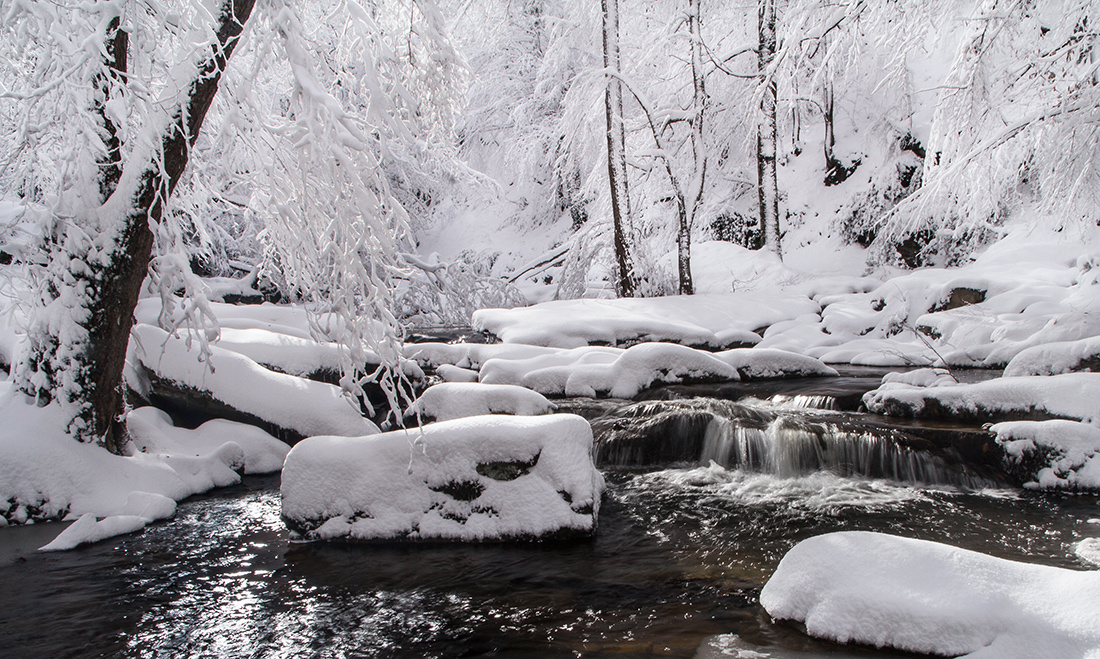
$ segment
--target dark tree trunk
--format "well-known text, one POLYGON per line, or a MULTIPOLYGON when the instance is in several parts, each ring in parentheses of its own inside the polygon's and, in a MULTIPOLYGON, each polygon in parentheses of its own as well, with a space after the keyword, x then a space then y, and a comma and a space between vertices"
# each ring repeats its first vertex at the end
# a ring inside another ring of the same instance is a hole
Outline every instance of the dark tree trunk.
MULTIPOLYGON (((625 131, 623 122, 622 82, 616 77, 608 75, 605 96, 605 112, 607 129, 608 169, 612 211, 614 248, 617 270, 615 280, 616 294, 620 297, 634 297, 637 287, 630 242, 630 212, 625 153, 625 131)), ((618 0, 602 0, 603 20, 603 52, 605 69, 617 73, 621 70, 618 34, 618 0)))
POLYGON ((115 190, 122 173, 122 146, 118 133, 118 127, 107 111, 107 103, 111 98, 113 88, 125 84, 128 56, 128 33, 120 29, 120 19, 116 17, 109 22, 106 37, 108 58, 105 64, 107 70, 96 78, 95 85, 95 102, 94 111, 99 117, 107 150, 98 163, 100 168, 99 182, 100 202, 105 201, 115 190))
MULTIPOLYGON (((133 315, 140 289, 148 270, 154 237, 150 225, 161 220, 165 205, 186 167, 189 154, 216 93, 221 76, 255 4, 255 0, 224 0, 216 25, 217 44, 212 45, 208 58, 201 64, 189 87, 186 104, 174 117, 160 143, 160 156, 144 162, 131 162, 127 168, 140 168, 133 184, 117 187, 123 181, 119 163, 108 163, 100 172, 105 180, 112 178, 116 187, 110 201, 101 208, 101 223, 117 228, 114 242, 104 257, 86 264, 85 273, 73 275, 87 289, 86 319, 79 324, 88 332, 85 340, 73 346, 61 346, 72 353, 63 367, 79 388, 67 392, 78 411, 69 429, 82 441, 102 441, 109 450, 120 452, 125 441, 121 381, 133 315), (111 218, 107 208, 121 208, 122 217, 111 218), (129 199, 114 199, 119 195, 129 195, 129 199)), ((56 371, 57 357, 49 353, 59 347, 56 336, 33 347, 27 361, 31 369, 50 368, 56 371)), ((125 62, 125 46, 115 52, 115 62, 125 62)), ((28 393, 53 397, 57 392, 39 389, 28 393)), ((45 374, 50 385, 57 386, 56 372, 45 374)), ((112 44, 119 42, 117 28, 112 44)), ((111 67, 117 74, 122 67, 111 67)))

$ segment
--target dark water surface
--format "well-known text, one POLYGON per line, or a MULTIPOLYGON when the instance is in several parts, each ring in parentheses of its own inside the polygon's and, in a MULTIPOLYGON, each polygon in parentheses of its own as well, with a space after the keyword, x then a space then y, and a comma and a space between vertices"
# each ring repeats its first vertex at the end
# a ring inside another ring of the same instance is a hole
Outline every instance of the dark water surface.
POLYGON ((765 474, 699 468, 640 473, 611 471, 597 539, 574 544, 511 546, 330 546, 289 544, 279 517, 278 477, 248 477, 243 484, 183 502, 174 519, 150 526, 144 532, 64 553, 40 554, 25 550, 51 538, 59 524, 0 531, 7 561, 0 567, 0 655, 16 657, 127 656, 131 657, 616 656, 695 656, 737 655, 739 648, 751 648, 773 657, 844 656, 905 656, 811 641, 791 625, 772 624, 757 602, 760 589, 786 550, 805 537, 838 529, 868 529, 944 541, 1004 557, 1081 569, 1070 544, 1086 535, 1099 535, 1100 503, 1096 497, 1049 496, 1006 491, 965 494, 823 475, 787 480, 765 474))

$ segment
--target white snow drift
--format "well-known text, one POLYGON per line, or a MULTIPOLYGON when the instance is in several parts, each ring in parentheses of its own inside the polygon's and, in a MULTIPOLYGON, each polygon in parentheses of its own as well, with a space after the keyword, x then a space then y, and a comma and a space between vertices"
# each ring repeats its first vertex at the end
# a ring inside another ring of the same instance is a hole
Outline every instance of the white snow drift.
POLYGON ((465 418, 364 437, 311 437, 297 444, 287 457, 282 476, 283 517, 294 536, 312 540, 448 540, 475 541, 540 538, 549 535, 588 535, 595 532, 604 481, 591 460, 592 434, 588 422, 574 414, 527 417, 498 415, 465 418))
POLYGON ((1039 656, 1066 659, 1095 659, 1100 653, 1100 571, 1083 572, 1011 561, 932 542, 867 532, 839 532, 806 539, 788 552, 761 593, 761 603, 774 618, 803 621, 809 634, 842 642, 854 642, 947 656, 963 655, 971 659, 1032 659, 1039 656))
POLYGON ((420 416, 423 421, 443 421, 466 417, 493 414, 506 414, 528 416, 547 414, 553 409, 552 404, 539 393, 515 385, 445 382, 428 388, 414 403, 406 413, 406 418, 420 416))
POLYGON ((211 397, 233 408, 304 436, 327 434, 351 436, 377 432, 377 427, 362 415, 342 393, 339 387, 269 370, 240 354, 211 345, 210 367, 198 360, 198 350, 189 350, 185 339, 177 335, 171 335, 156 327, 142 324, 134 327, 132 334, 132 345, 141 364, 163 379, 208 393, 211 397))

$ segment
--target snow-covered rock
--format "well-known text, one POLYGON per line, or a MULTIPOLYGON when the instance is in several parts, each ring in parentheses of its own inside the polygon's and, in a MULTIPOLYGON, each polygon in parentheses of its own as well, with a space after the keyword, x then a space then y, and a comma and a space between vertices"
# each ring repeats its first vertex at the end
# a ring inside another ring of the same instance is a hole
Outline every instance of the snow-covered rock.
MULTIPOLYGON (((151 521, 174 515, 175 502, 209 489, 238 483, 254 443, 244 440, 249 450, 217 433, 202 433, 210 443, 181 450, 167 442, 155 452, 136 451, 130 456, 117 456, 96 445, 78 442, 66 433, 67 414, 56 403, 41 407, 14 389, 10 382, 0 382, 0 511, 0 526, 64 519, 75 520, 90 516, 52 545, 51 549, 67 548, 119 533, 134 531, 151 521)), ((138 418, 156 415, 144 411, 138 418)), ((138 435, 148 435, 138 426, 138 435)))
POLYGON ((596 344, 619 345, 646 342, 669 342, 692 346, 723 348, 735 343, 754 342, 754 330, 808 313, 817 314, 819 306, 801 293, 774 289, 765 291, 645 298, 559 300, 516 309, 485 309, 475 312, 472 321, 477 329, 490 331, 505 342, 565 348, 596 344))
POLYGON ((1084 339, 1044 344, 1025 349, 1019 353, 1009 362, 1004 371, 1004 377, 1035 375, 1055 375, 1072 372, 1085 371, 1100 372, 1100 336, 1093 336, 1084 339))
POLYGON ((554 407, 542 394, 514 385, 452 382, 438 384, 427 389, 413 404, 406 413, 406 418, 420 418, 423 422, 442 421, 466 417, 493 414, 504 414, 528 416, 548 414, 554 407))
POLYGON ((641 343, 626 349, 593 346, 559 350, 524 359, 493 358, 482 364, 479 381, 486 383, 519 385, 549 396, 563 396, 632 398, 644 389, 662 384, 724 382, 758 378, 817 376, 837 375, 835 371, 815 359, 778 350, 736 349, 715 353, 670 343, 641 343))
POLYGON ((276 472, 280 470, 290 447, 257 427, 222 419, 213 419, 192 430, 175 427, 167 414, 155 407, 145 406, 134 410, 127 415, 127 429, 137 449, 144 453, 174 456, 200 456, 217 450, 227 443, 232 443, 241 449, 243 462, 243 472, 247 474, 259 474, 276 472))
POLYGON ((530 417, 494 415, 459 419, 365 437, 311 437, 297 444, 288 455, 282 477, 282 516, 295 537, 310 540, 406 540, 492 541, 592 535, 595 531, 604 481, 591 460, 592 434, 588 422, 574 414, 530 417))
POLYGON ((325 434, 352 436, 371 434, 378 428, 360 413, 336 386, 269 370, 243 355, 211 345, 210 367, 199 360, 197 350, 190 350, 186 339, 149 325, 139 324, 133 328, 131 341, 137 358, 143 366, 161 379, 201 392, 229 407, 304 437, 325 434))
POLYGON ((868 532, 838 532, 803 540, 786 554, 760 594, 761 603, 773 618, 803 621, 809 634, 845 643, 853 642, 947 656, 963 655, 970 659, 1031 659, 1037 657, 1072 659, 1095 659, 1100 653, 1100 571, 1082 572, 1010 561, 937 543, 868 532))
POLYGON ((990 428, 996 435, 996 441, 1003 448, 1009 471, 1016 472, 1027 486, 1044 489, 1100 490, 1100 428, 1084 423, 1064 420, 1007 422, 996 424, 990 428))
POLYGON ((863 401, 869 411, 885 415, 927 418, 952 418, 982 421, 1011 418, 1046 417, 1066 418, 1086 421, 1100 417, 1100 373, 1070 373, 1052 376, 1005 377, 972 384, 957 384, 927 387, 917 386, 900 381, 886 381, 878 388, 864 395, 863 401))

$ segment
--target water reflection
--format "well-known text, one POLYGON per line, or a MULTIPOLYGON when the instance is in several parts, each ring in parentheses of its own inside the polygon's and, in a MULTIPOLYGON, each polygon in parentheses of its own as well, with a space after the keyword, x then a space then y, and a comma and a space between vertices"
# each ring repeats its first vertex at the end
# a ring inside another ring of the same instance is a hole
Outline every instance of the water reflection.
POLYGON ((771 657, 898 656, 811 640, 792 625, 773 625, 757 603, 759 589, 787 549, 804 537, 838 529, 870 529, 951 542, 1001 556, 1080 568, 1071 546, 1100 514, 1096 497, 1039 496, 1028 493, 978 493, 912 488, 886 482, 850 480, 826 474, 795 480, 710 467, 646 473, 611 472, 598 538, 581 543, 513 546, 344 546, 289 544, 279 518, 278 477, 251 478, 237 488, 194 499, 180 506, 176 519, 149 527, 144 533, 62 554, 35 555, 0 569, 0 628, 5 648, 19 648, 19 656, 243 657, 568 656, 692 656, 752 652, 771 657))

